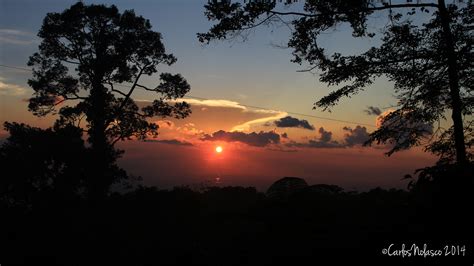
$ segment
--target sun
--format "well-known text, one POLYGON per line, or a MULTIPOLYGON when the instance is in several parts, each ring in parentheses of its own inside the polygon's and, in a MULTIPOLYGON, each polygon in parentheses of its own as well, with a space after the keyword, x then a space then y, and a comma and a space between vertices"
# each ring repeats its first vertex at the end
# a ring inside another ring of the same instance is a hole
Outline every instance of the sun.
POLYGON ((217 153, 221 153, 223 150, 224 149, 220 146, 217 146, 215 149, 215 150, 217 153))

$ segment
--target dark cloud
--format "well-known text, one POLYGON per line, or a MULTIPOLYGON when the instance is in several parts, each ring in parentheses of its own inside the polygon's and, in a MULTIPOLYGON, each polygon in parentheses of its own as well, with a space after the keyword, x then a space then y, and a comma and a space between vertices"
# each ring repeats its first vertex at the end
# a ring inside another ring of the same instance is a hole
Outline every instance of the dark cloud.
POLYGON ((322 126, 318 131, 320 135, 319 138, 314 139, 310 139, 307 143, 303 143, 291 142, 286 145, 292 147, 322 148, 338 148, 351 147, 357 145, 361 145, 365 143, 369 138, 369 134, 366 128, 357 125, 354 129, 347 127, 342 128, 347 132, 344 137, 344 141, 342 143, 337 141, 332 140, 332 131, 326 131, 322 126))
POLYGON ((189 146, 193 146, 193 144, 188 142, 176 140, 177 139, 164 140, 146 139, 145 142, 152 142, 168 144, 172 145, 189 146))
POLYGON ((362 127, 358 125, 353 129, 349 127, 344 127, 343 130, 347 131, 344 138, 345 145, 350 147, 356 145, 361 145, 365 143, 369 138, 369 134, 367 131, 366 127, 362 127))
POLYGON ((363 111, 369 115, 374 115, 378 116, 383 113, 382 112, 380 108, 372 106, 368 106, 366 110, 363 111))
POLYGON ((211 135, 207 134, 202 137, 201 140, 209 141, 220 140, 218 141, 237 142, 241 142, 251 146, 263 147, 272 144, 276 144, 280 143, 280 135, 272 131, 266 132, 261 131, 258 133, 254 132, 250 133, 238 132, 227 132, 222 130, 218 130, 220 131, 215 132, 211 135))
POLYGON ((332 140, 332 132, 328 131, 327 131, 322 127, 320 127, 318 131, 320 135, 321 136, 317 139, 312 139, 310 140, 306 143, 301 143, 291 142, 287 144, 287 146, 292 147, 298 147, 319 148, 336 148, 343 147, 343 145, 337 142, 332 140))
POLYGON ((296 118, 294 118, 290 116, 287 116, 285 117, 275 121, 274 123, 277 127, 286 128, 291 127, 308 129, 309 130, 315 130, 315 127, 312 125, 306 120, 300 120, 296 118))
POLYGON ((331 141, 332 137, 332 132, 328 131, 325 131, 323 127, 320 127, 318 132, 321 134, 320 139, 321 142, 327 142, 331 141))
POLYGON ((280 135, 282 136, 280 137, 284 138, 288 138, 288 134, 286 132, 280 135))

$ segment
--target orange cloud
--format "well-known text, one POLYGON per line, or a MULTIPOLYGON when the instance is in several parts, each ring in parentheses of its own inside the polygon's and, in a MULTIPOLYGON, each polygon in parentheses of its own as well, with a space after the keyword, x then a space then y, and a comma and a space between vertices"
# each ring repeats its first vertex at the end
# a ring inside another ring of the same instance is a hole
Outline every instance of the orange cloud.
POLYGON ((156 122, 154 123, 158 125, 160 129, 173 129, 175 126, 174 122, 173 122, 169 120, 156 120, 158 121, 154 121, 156 122))

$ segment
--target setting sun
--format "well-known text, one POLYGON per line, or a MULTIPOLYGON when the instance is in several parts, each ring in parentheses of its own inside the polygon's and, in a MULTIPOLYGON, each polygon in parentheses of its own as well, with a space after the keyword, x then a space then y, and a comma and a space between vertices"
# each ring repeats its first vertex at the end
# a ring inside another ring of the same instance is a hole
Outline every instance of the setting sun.
POLYGON ((223 150, 224 149, 220 146, 217 146, 215 149, 215 150, 217 153, 221 153, 223 150))

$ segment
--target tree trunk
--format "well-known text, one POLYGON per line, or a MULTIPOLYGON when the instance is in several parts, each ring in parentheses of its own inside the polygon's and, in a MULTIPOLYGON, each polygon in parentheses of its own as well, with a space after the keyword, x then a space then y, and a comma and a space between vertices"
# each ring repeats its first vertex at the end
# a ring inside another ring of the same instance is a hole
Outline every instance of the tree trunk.
POLYGON ((111 171, 111 167, 115 160, 113 147, 109 141, 106 134, 106 130, 108 126, 108 102, 109 102, 107 90, 102 83, 104 78, 105 72, 102 59, 103 60, 106 49, 105 42, 99 42, 95 44, 96 57, 93 68, 93 75, 91 78, 92 88, 90 94, 90 102, 91 106, 90 111, 87 115, 90 120, 89 140, 91 147, 92 170, 89 176, 89 198, 94 202, 101 202, 106 196, 113 179, 113 174, 111 171))
POLYGON ((452 118, 454 130, 454 136, 456 155, 456 162, 462 167, 467 166, 467 158, 466 154, 464 133, 462 111, 462 103, 460 95, 458 71, 456 55, 454 48, 454 42, 450 26, 451 19, 446 8, 445 1, 443 0, 438 0, 440 20, 441 20, 447 59, 450 92, 452 113, 452 118))
POLYGON ((91 92, 91 109, 90 114, 87 115, 90 120, 89 141, 91 145, 91 171, 89 174, 89 198, 95 201, 100 200, 105 197, 109 186, 109 179, 111 179, 110 174, 108 170, 111 163, 111 148, 106 135, 106 90, 101 83, 94 83, 91 92))

